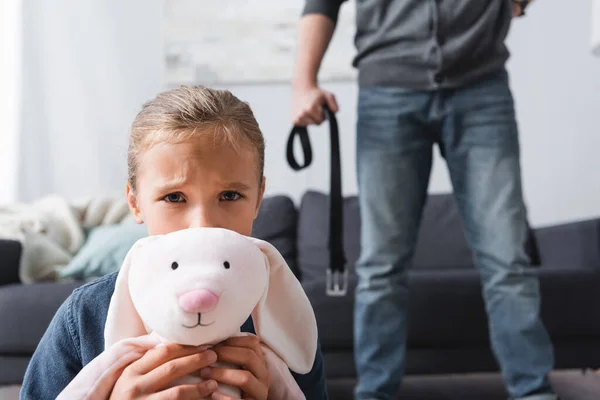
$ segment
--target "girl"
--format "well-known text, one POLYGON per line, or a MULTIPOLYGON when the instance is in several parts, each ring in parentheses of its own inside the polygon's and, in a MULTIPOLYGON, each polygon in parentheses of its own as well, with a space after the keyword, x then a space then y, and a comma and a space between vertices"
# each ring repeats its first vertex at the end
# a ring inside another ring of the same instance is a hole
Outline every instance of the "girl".
MULTIPOLYGON (((162 234, 193 227, 221 227, 249 236, 263 197, 266 182, 263 176, 264 158, 264 140, 250 107, 229 92, 201 87, 183 87, 160 94, 144 106, 132 124, 128 158, 128 178, 126 193, 130 209, 138 223, 145 223, 149 235, 162 234)), ((170 345, 149 350, 122 371, 114 387, 111 399, 187 399, 207 397, 214 399, 230 399, 216 392, 218 382, 239 387, 247 398, 261 400, 268 398, 269 374, 256 336, 243 336, 230 339, 210 349, 170 345), (195 371, 206 380, 197 385, 187 385, 169 388, 171 382, 195 371), (224 369, 210 366, 217 361, 240 365, 242 369, 224 369)), ((55 399, 83 367, 103 351, 105 321, 116 278, 116 272, 76 289, 57 312, 38 346, 27 369, 21 393, 21 399, 55 399)), ((305 375, 293 375, 307 399, 327 399, 322 357, 319 349, 311 372, 305 375)), ((242 331, 254 333, 250 318, 242 327, 242 331)))

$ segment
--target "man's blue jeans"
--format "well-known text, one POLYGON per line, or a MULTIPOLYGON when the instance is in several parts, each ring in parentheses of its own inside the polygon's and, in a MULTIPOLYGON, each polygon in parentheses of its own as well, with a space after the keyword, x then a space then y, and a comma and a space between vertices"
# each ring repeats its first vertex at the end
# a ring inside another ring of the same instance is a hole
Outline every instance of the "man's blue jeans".
POLYGON ((492 349, 501 368, 508 391, 513 398, 554 399, 547 377, 553 366, 553 348, 540 318, 540 300, 539 283, 526 252, 527 220, 521 185, 519 140, 513 101, 507 74, 503 72, 461 89, 426 92, 395 88, 367 88, 359 91, 357 137, 357 169, 361 215, 361 254, 357 266, 358 281, 355 311, 355 359, 359 380, 356 390, 356 399, 395 399, 404 369, 408 295, 406 273, 411 264, 431 170, 433 145, 437 143, 447 163, 457 203, 482 281, 483 293, 488 316, 492 349))

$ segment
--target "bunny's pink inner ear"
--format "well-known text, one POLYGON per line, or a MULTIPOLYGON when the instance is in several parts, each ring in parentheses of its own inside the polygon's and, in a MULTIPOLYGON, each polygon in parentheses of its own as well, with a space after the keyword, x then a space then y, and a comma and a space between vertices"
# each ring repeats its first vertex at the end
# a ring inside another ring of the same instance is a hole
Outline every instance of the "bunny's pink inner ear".
POLYGON ((127 254, 119 272, 117 277, 114 291, 110 303, 106 321, 104 334, 105 340, 105 348, 107 348, 123 339, 141 336, 146 334, 147 332, 139 315, 133 304, 130 294, 129 287, 129 273, 132 263, 135 262, 135 255, 143 246, 152 241, 156 240, 157 237, 149 237, 138 240, 132 247, 127 254))
POLYGON ((252 238, 252 239, 265 255, 269 276, 268 288, 259 303, 253 311, 252 316, 256 332, 260 339, 280 357, 284 360, 291 370, 301 374, 307 373, 311 371, 316 356, 318 335, 315 315, 309 300, 300 283, 294 275, 283 257, 276 248, 267 242, 252 238))

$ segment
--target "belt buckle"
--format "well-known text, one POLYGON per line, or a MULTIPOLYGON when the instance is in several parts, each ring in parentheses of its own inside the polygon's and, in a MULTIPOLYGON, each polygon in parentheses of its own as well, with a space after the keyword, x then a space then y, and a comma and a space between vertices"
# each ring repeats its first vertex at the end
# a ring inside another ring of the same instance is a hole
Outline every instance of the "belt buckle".
POLYGON ((342 297, 347 294, 348 280, 348 270, 346 269, 341 273, 338 271, 332 271, 329 269, 327 269, 327 273, 326 280, 327 284, 326 289, 326 294, 331 297, 342 297))

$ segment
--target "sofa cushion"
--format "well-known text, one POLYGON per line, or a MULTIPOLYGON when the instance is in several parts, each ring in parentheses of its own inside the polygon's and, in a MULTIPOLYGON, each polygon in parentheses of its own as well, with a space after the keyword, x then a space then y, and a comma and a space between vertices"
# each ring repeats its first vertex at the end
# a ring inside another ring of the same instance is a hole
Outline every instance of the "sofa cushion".
POLYGON ((19 267, 22 248, 20 242, 12 240, 0 239, 0 286, 20 282, 19 273, 19 267))
POLYGON ((297 228, 297 211, 293 202, 289 197, 283 196, 271 196, 264 199, 258 215, 254 223, 253 228, 252 236, 269 242, 278 249, 287 262, 290 268, 299 279, 301 278, 296 260, 297 252, 296 242, 297 228))
POLYGON ((18 395, 14 397, 3 397, 2 389, 6 389, 6 385, 18 385, 22 384, 23 379, 28 364, 30 360, 29 356, 25 357, 17 356, 6 356, 0 355, 0 399, 5 400, 15 399, 14 400, 19 399, 18 395))
MULTIPOLYGON (((329 220, 328 215, 329 205, 327 196, 314 192, 308 192, 303 196, 300 207, 298 221, 298 236, 297 240, 298 254, 298 265, 302 275, 302 282, 319 281, 324 280, 329 261, 328 240, 329 220)), ((343 219, 344 241, 344 247, 347 264, 347 268, 352 271, 359 255, 360 245, 360 219, 357 201, 352 197, 343 199, 344 209, 343 219)))
POLYGON ((62 279, 67 279, 77 281, 88 280, 100 277, 118 271, 132 246, 140 239, 148 236, 147 230, 145 225, 126 220, 125 222, 118 224, 102 225, 92 228, 88 233, 85 242, 66 267, 58 270, 58 277, 62 279))
POLYGON ((577 267, 600 269, 600 219, 587 220, 556 225, 536 229, 535 234, 543 261, 544 265, 560 266, 568 268, 577 267))
MULTIPOLYGON (((462 222, 452 194, 434 194, 428 196, 424 209, 413 262, 413 269, 420 270, 472 269, 474 264, 471 250, 469 248, 464 234, 462 222)), ((298 221, 298 263, 304 280, 323 280, 329 260, 328 243, 329 221, 329 196, 318 192, 310 191, 303 196, 300 207, 298 221)), ((349 270, 353 271, 360 252, 360 211, 357 197, 352 196, 344 198, 344 247, 349 270)), ((531 232, 526 245, 533 265, 539 265, 539 256, 534 236, 531 232)))
POLYGON ((29 355, 33 353, 46 329, 58 308, 79 284, 75 283, 59 283, 50 282, 27 285, 15 284, 0 287, 0 355, 29 355))
MULTIPOLYGON (((409 271, 409 320, 408 345, 413 348, 467 347, 488 346, 487 319, 481 294, 479 275, 474 269, 409 271)), ((573 342, 600 337, 600 307, 595 307, 600 301, 600 270, 577 268, 572 269, 543 267, 538 269, 542 293, 542 318, 553 339, 557 341, 573 342)), ((325 294, 325 283, 320 281, 303 282, 303 285, 312 303, 317 319, 321 344, 325 352, 351 349, 353 337, 353 313, 355 278, 351 276, 348 294, 344 297, 330 297, 325 294)))

